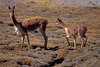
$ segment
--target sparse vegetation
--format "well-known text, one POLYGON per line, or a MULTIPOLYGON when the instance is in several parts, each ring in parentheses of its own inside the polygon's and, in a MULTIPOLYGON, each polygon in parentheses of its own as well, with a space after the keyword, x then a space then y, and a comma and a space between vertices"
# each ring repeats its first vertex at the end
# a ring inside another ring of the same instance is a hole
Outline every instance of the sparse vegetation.
MULTIPOLYGON (((52 67, 91 67, 99 67, 100 65, 100 42, 100 6, 85 6, 71 5, 67 5, 53 6, 53 4, 61 1, 63 0, 54 0, 56 1, 50 0, 42 0, 44 1, 38 0, 34 0, 34 3, 33 0, 29 0, 27 1, 26 1, 19 3, 4 5, 3 6, 3 2, 0 2, 0 7, 1 5, 0 12, 0 21, 4 22, 0 24, 0 67, 18 67, 25 66, 32 67, 30 66, 37 67, 45 67, 43 66, 52 67), (20 35, 16 35, 14 31, 14 27, 10 18, 9 18, 7 5, 12 7, 14 5, 16 6, 15 13, 16 19, 19 21, 25 18, 27 18, 35 16, 41 16, 47 19, 49 23, 48 23, 46 31, 46 33, 48 36, 48 45, 47 43, 48 50, 45 50, 43 49, 44 45, 44 41, 42 35, 39 30, 36 30, 40 32, 34 33, 35 32, 28 33, 30 38, 30 47, 31 47, 30 51, 27 51, 28 45, 26 40, 25 38, 25 43, 23 49, 23 51, 20 50, 21 46, 21 40, 20 35), (88 41, 85 48, 84 46, 82 50, 81 47, 80 49, 81 43, 78 37, 77 39, 77 48, 78 49, 74 50, 72 48, 74 45, 72 36, 70 39, 69 37, 70 45, 69 47, 66 38, 66 34, 62 27, 56 24, 56 20, 58 16, 59 17, 64 21, 66 25, 79 24, 84 24, 88 29, 87 34, 86 34, 88 37, 88 41), (61 61, 63 62, 59 62, 59 58, 63 58, 65 59, 61 61)), ((87 3, 88 5, 92 3, 92 1, 90 0, 87 3)))
POLYGON ((92 1, 90 0, 87 2, 88 5, 92 3, 92 1))
POLYGON ((21 57, 17 59, 17 63, 21 65, 30 65, 31 61, 32 63, 33 58, 27 57, 21 57))

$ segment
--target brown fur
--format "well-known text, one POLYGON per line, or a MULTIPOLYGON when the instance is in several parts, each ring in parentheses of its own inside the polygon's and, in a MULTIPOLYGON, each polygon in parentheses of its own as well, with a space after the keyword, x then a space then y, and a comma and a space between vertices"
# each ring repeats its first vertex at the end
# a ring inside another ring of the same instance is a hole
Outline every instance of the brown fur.
POLYGON ((19 23, 29 31, 33 31, 37 29, 39 26, 44 24, 47 25, 48 23, 48 21, 41 17, 36 16, 38 17, 33 17, 26 19, 25 19, 21 21, 17 23, 19 23))
POLYGON ((87 40, 87 38, 85 34, 86 34, 87 30, 86 26, 82 25, 83 24, 78 24, 67 26, 64 24, 60 18, 57 18, 57 23, 61 25, 65 30, 65 31, 67 34, 66 38, 68 42, 69 46, 70 45, 68 39, 71 35, 72 36, 74 37, 74 49, 76 49, 76 36, 78 35, 80 38, 82 42, 81 47, 82 49, 83 43, 85 47, 85 44, 87 40), (85 43, 84 41, 83 37, 84 38, 86 38, 85 43))
POLYGON ((76 25, 72 25, 67 27, 68 31, 67 30, 68 35, 72 36, 76 36, 77 35, 81 37, 84 37, 85 33, 86 33, 87 29, 84 25, 78 24, 74 24, 76 25))
POLYGON ((19 22, 17 21, 14 15, 14 11, 15 7, 12 8, 8 7, 9 9, 10 15, 13 22, 17 29, 18 30, 19 30, 22 35, 22 47, 23 49, 23 45, 25 36, 27 36, 28 44, 28 46, 29 44, 28 49, 30 49, 30 44, 29 40, 28 31, 33 31, 37 29, 38 28, 39 28, 43 36, 45 41, 44 46, 45 50, 46 48, 48 39, 45 32, 47 24, 48 24, 48 21, 41 17, 37 16, 38 17, 33 17, 25 19, 19 22))

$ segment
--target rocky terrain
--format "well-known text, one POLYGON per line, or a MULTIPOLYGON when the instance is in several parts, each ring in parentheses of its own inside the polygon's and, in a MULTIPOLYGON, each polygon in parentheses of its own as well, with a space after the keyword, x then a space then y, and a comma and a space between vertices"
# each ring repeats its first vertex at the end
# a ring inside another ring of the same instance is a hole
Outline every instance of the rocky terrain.
MULTIPOLYGON (((50 3, 55 2, 53 5, 55 6, 62 5, 100 5, 100 1, 98 0, 48 0, 50 3), (59 2, 56 2, 57 1, 59 2)), ((28 0, 0 0, 2 2, 4 2, 2 3, 6 5, 9 4, 16 4, 27 1, 28 0)), ((32 1, 32 2, 36 0, 30 0, 28 1, 32 1)))
POLYGON ((100 1, 98 0, 56 0, 42 0, 44 1, 38 0, 0 0, 0 67, 100 67, 100 7, 99 5, 100 1), (46 33, 48 37, 48 45, 47 43, 48 50, 44 50, 43 48, 44 40, 39 30, 38 29, 34 32, 30 32, 29 34, 31 46, 31 48, 28 52, 27 50, 28 46, 26 39, 25 40, 24 47, 23 51, 19 50, 21 49, 21 35, 16 35, 16 33, 14 31, 14 26, 9 15, 8 6, 12 6, 11 7, 15 6, 15 12, 16 20, 19 21, 23 19, 35 16, 41 16, 48 20, 49 23, 48 24, 46 31, 46 33), (88 36, 88 40, 86 44, 86 47, 80 48, 81 46, 81 42, 79 38, 77 36, 77 48, 75 51, 73 48, 73 37, 69 38, 69 39, 71 46, 68 46, 66 38, 65 39, 66 34, 63 28, 56 24, 57 17, 58 17, 62 18, 63 22, 67 25, 80 24, 84 24, 88 29, 87 33, 86 35, 88 36))

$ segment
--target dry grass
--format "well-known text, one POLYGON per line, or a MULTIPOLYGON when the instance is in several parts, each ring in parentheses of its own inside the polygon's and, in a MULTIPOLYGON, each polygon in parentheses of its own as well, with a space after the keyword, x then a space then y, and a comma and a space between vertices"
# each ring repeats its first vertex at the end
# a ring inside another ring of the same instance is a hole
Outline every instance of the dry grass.
MULTIPOLYGON (((22 19, 31 17, 37 15, 43 16, 45 18, 49 21, 46 31, 46 33, 48 37, 48 42, 47 47, 50 48, 54 48, 58 46, 59 48, 59 50, 57 50, 62 52, 58 55, 60 57, 65 56, 65 62, 71 62, 73 59, 77 61, 77 60, 81 58, 83 52, 85 52, 80 49, 81 43, 77 38, 77 47, 78 49, 74 51, 71 52, 74 52, 69 54, 68 56, 67 53, 69 52, 62 48, 68 48, 67 45, 68 45, 65 37, 66 35, 65 31, 64 30, 61 26, 56 24, 57 17, 61 17, 64 23, 69 26, 69 25, 76 24, 82 24, 86 25, 88 29, 87 34, 88 38, 88 42, 87 43, 85 48, 84 46, 84 49, 87 48, 93 44, 94 42, 99 43, 100 37, 99 39, 100 29, 100 22, 99 24, 100 16, 100 6, 90 6, 86 7, 82 6, 69 5, 53 6, 53 4, 58 2, 61 1, 61 0, 49 2, 49 0, 43 0, 45 1, 38 0, 34 0, 34 2, 35 3, 29 3, 33 1, 33 0, 27 0, 29 1, 18 4, 15 4, 16 8, 15 9, 15 15, 18 21, 22 20, 22 19), (36 13, 38 14, 35 14, 36 13)), ((44 45, 44 40, 40 32, 39 33, 35 33, 33 34, 29 33, 30 41, 31 45, 31 49, 30 51, 26 51, 27 47, 28 49, 28 44, 25 38, 24 48, 23 51, 19 51, 21 48, 21 42, 20 35, 15 35, 13 28, 13 26, 7 26, 9 25, 4 26, 3 27, 1 23, 0 25, 0 49, 5 51, 9 51, 6 53, 0 52, 0 63, 6 62, 10 60, 18 60, 15 62, 18 62, 22 64, 23 65, 30 65, 31 62, 34 61, 41 63, 45 63, 40 59, 38 59, 36 58, 41 58, 41 53, 43 53, 45 53, 43 49, 44 45), (42 52, 40 53, 36 51, 40 51, 42 52), (11 32, 6 32, 9 31, 11 32), (36 59, 34 59, 35 57, 36 59)), ((0 8, 0 21, 4 21, 4 23, 9 24, 13 22, 11 20, 8 13, 8 9, 7 6, 3 5, 2 6, 0 2, 0 6, 4 8, 0 8)), ((67 64, 68 63, 63 63, 58 66, 59 67, 65 67, 70 66, 68 67, 72 66, 67 64)), ((74 46, 73 39, 74 38, 69 38, 69 40, 72 48, 74 46)), ((84 57, 83 62, 85 62, 90 58, 85 58, 84 57)), ((12 67, 17 67, 17 64, 11 64, 12 67)), ((3 65, 5 65, 6 66, 10 64, 5 63, 1 65, 0 67, 3 65)), ((89 55, 90 56, 88 52, 83 53, 87 55, 89 55)), ((95 44, 96 47, 99 47, 99 44, 95 44)), ((87 4, 91 4, 89 1, 87 4)), ((84 65, 84 67, 86 66, 88 65, 84 65)), ((49 54, 49 52, 46 53, 49 54)), ((70 49, 69 51, 71 51, 70 49)), ((93 62, 93 59, 92 60, 93 62)))
POLYGON ((7 44, 4 48, 4 49, 13 50, 17 47, 17 43, 13 43, 9 44, 7 47, 7 44))
POLYGON ((88 5, 92 3, 92 1, 90 0, 87 2, 88 5))
POLYGON ((33 59, 34 58, 26 57, 19 57, 17 60, 17 62, 23 65, 30 65, 30 64, 33 59))
MULTIPOLYGON (((9 59, 6 57, 1 57, 0 59, 0 63, 3 62, 7 62, 9 59)), ((1 56, 5 56, 3 55, 1 55, 0 53, 1 56)))
POLYGON ((11 58, 12 60, 15 55, 9 53, 5 54, 7 53, 0 53, 0 64, 2 62, 6 62, 10 60, 11 58))

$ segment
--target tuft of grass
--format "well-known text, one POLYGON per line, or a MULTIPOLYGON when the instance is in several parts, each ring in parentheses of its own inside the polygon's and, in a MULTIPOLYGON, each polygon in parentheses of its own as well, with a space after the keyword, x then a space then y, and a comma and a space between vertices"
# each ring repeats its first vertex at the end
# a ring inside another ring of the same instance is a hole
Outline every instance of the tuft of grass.
POLYGON ((93 2, 90 0, 87 2, 87 5, 91 4, 93 2))
POLYGON ((18 67, 17 63, 15 64, 3 63, 1 65, 0 63, 0 67, 18 67))
POLYGON ((0 54, 0 63, 2 62, 6 62, 11 58, 7 57, 8 55, 1 53, 0 54))
POLYGON ((12 43, 8 45, 3 48, 10 50, 14 50, 15 48, 16 46, 17 48, 17 44, 16 43, 12 43))
POLYGON ((0 59, 0 63, 3 62, 7 62, 8 60, 8 58, 3 58, 5 57, 1 58, 0 59))
POLYGON ((89 6, 89 8, 94 9, 100 9, 100 6, 89 6))
POLYGON ((33 58, 28 57, 24 56, 26 57, 20 57, 17 59, 17 63, 23 65, 30 65, 30 64, 33 59, 33 58))
POLYGON ((62 43, 64 42, 60 40, 61 41, 57 40, 59 41, 54 41, 53 44, 57 44, 62 43))
POLYGON ((60 52, 58 56, 60 57, 64 57, 70 52, 65 49, 60 49, 57 51, 61 51, 60 52))
POLYGON ((41 56, 37 54, 34 53, 34 51, 32 52, 26 52, 21 55, 25 56, 29 56, 30 58, 30 56, 34 58, 40 58, 41 56))
POLYGON ((75 53, 83 53, 83 50, 80 48, 76 50, 75 53))

